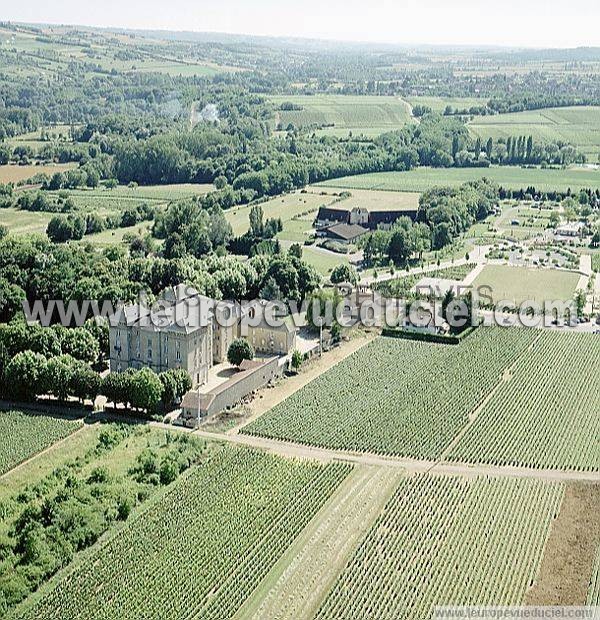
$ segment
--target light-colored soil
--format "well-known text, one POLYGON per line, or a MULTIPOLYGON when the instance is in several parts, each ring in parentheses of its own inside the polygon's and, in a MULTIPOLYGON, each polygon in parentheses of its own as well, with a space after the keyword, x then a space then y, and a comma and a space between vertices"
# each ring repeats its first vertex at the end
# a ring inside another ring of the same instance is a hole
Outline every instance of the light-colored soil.
POLYGON ((357 467, 347 478, 275 565, 259 586, 234 617, 234 620, 310 620, 315 614, 339 573, 349 559, 362 538, 370 528, 395 488, 401 474, 398 470, 385 468, 357 467))
POLYGON ((565 493, 558 516, 554 522, 546 545, 539 576, 535 584, 526 595, 525 605, 563 605, 572 606, 585 605, 589 583, 597 550, 600 543, 600 484, 571 483, 566 485, 565 493))

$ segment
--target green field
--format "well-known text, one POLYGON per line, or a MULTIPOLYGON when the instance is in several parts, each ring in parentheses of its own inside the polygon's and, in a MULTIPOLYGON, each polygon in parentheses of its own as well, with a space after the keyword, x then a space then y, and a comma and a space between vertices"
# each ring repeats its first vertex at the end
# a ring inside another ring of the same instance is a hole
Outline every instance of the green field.
POLYGON ((346 197, 330 205, 334 208, 349 209, 356 207, 366 208, 370 210, 384 211, 403 210, 417 210, 419 203, 419 193, 374 190, 354 189, 350 190, 339 187, 332 186, 328 184, 327 187, 323 186, 310 186, 309 191, 313 192, 330 194, 336 200, 336 194, 345 193, 350 193, 350 196, 346 197))
POLYGON ((430 107, 435 112, 443 113, 448 104, 455 110, 461 110, 473 107, 483 106, 487 104, 487 99, 471 97, 460 98, 458 97, 445 97, 414 96, 405 98, 411 106, 422 105, 430 107))
POLYGON ((290 460, 244 449, 223 447, 215 451, 205 463, 192 469, 165 495, 92 550, 30 600, 14 617, 42 619, 147 618, 198 618, 219 620, 231 617, 251 593, 277 560, 331 495, 350 470, 350 466, 338 463, 327 465, 290 460))
MULTIPOLYGON (((288 222, 294 218, 304 215, 308 216, 311 223, 320 206, 328 206, 336 197, 315 193, 298 191, 273 198, 259 204, 262 208, 265 220, 271 218, 281 218, 285 229, 288 222)), ((250 204, 231 208, 225 211, 226 220, 231 224, 235 235, 240 235, 249 230, 249 224, 250 204)), ((312 228, 309 222, 308 229, 312 228)))
POLYGON ((322 132, 331 135, 347 136, 350 131, 355 135, 361 134, 372 136, 399 129, 411 120, 409 104, 396 97, 387 96, 315 95, 289 95, 285 96, 274 96, 269 98, 276 106, 289 102, 302 106, 302 110, 276 111, 276 124, 280 124, 284 130, 290 123, 296 127, 314 128, 323 127, 322 132))
POLYGON ((423 192, 435 186, 457 186, 468 181, 486 177, 507 188, 514 189, 525 189, 531 185, 543 191, 559 190, 564 191, 570 188, 573 192, 583 188, 600 188, 600 170, 584 168, 572 168, 563 170, 547 169, 527 169, 509 166, 484 168, 450 168, 449 169, 420 167, 407 172, 383 172, 345 177, 334 179, 318 184, 318 186, 351 189, 370 189, 413 192, 423 192))
POLYGON ((439 457, 455 436, 467 423, 468 415, 495 386, 504 369, 515 361, 536 335, 533 331, 480 328, 458 346, 434 345, 380 337, 329 370, 243 429, 247 433, 337 449, 429 459, 439 457))
POLYGON ((481 294, 491 295, 494 304, 508 300, 518 306, 527 300, 533 300, 540 304, 546 301, 568 301, 572 299, 580 277, 577 273, 553 269, 530 269, 505 265, 486 265, 473 283, 474 288, 490 287, 491 291, 482 289, 481 294))
POLYGON ((0 411, 0 475, 5 473, 23 461, 71 434, 81 427, 81 422, 39 414, 27 413, 20 411, 0 411))
POLYGON ((387 618, 397 620, 430 620, 435 605, 519 605, 538 573, 550 527, 559 508, 563 493, 562 485, 531 480, 442 478, 425 475, 402 480, 397 490, 336 582, 316 617, 316 620, 372 618, 387 618))
POLYGON ((316 268, 323 276, 327 276, 337 265, 348 262, 348 257, 344 254, 336 253, 313 246, 306 247, 303 247, 303 252, 302 256, 305 261, 316 268))
POLYGON ((11 233, 16 234, 45 233, 48 223, 54 214, 43 212, 34 212, 17 209, 11 207, 0 209, 0 223, 6 225, 11 233))
POLYGON ((600 152, 600 107, 588 106, 575 107, 552 108, 514 113, 477 117, 468 125, 472 133, 481 137, 485 140, 491 136, 494 140, 511 136, 531 135, 537 141, 560 141, 570 143, 587 155, 590 162, 597 163, 600 152))
POLYGON ((596 471, 600 470, 600 377, 598 373, 584 370, 597 368, 600 361, 600 338, 596 335, 549 332, 544 330, 530 351, 518 361, 508 377, 481 410, 475 421, 451 452, 449 458, 455 461, 546 468, 596 471))

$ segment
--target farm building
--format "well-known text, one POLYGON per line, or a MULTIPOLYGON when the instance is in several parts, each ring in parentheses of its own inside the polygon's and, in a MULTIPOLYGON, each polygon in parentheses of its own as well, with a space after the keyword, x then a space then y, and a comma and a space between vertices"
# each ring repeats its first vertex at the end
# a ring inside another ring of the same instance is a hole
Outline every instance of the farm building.
POLYGON ((368 233, 369 229, 357 224, 349 224, 341 223, 329 227, 319 231, 320 235, 326 236, 342 243, 354 243, 361 237, 368 233))
POLYGON ((256 360, 244 360, 236 373, 231 376, 227 381, 204 393, 200 390, 192 390, 185 395, 181 403, 182 412, 177 421, 186 426, 195 426, 197 421, 217 414, 236 405, 253 392, 265 386, 282 374, 282 368, 279 357, 273 357, 268 359, 256 360))
POLYGON ((578 237, 581 235, 584 225, 582 222, 570 222, 562 225, 556 228, 554 233, 556 237, 578 237))
POLYGON ((388 230, 396 221, 402 217, 408 217, 415 221, 417 214, 417 209, 389 210, 371 210, 359 207, 348 209, 333 207, 321 207, 318 212, 315 221, 315 227, 317 230, 326 229, 339 224, 358 225, 369 230, 378 230, 376 229, 388 230))

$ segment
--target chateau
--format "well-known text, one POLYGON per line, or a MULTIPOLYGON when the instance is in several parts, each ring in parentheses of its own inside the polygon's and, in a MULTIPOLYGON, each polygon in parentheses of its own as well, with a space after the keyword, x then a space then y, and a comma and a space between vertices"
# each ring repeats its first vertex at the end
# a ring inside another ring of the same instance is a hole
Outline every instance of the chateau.
POLYGON ((110 372, 122 372, 129 368, 149 367, 158 373, 169 369, 182 368, 188 371, 195 387, 207 383, 209 370, 212 366, 226 361, 229 345, 236 339, 242 337, 248 340, 256 352, 271 355, 288 355, 294 350, 296 343, 296 330, 291 320, 285 318, 280 326, 272 326, 266 323, 262 310, 266 302, 256 301, 243 308, 232 302, 218 302, 202 295, 189 286, 181 285, 164 290, 153 310, 137 305, 124 306, 116 324, 111 324, 109 333, 110 345, 110 372))

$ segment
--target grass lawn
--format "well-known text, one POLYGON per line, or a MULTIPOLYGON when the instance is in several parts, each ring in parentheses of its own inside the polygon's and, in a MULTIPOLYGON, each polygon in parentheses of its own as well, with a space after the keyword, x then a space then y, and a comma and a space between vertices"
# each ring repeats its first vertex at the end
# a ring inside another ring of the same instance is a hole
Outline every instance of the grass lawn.
POLYGON ((311 186, 311 191, 316 192, 325 192, 332 195, 350 191, 351 196, 331 205, 332 208, 349 209, 356 207, 366 208, 370 210, 386 211, 403 210, 413 210, 418 208, 420 194, 415 192, 405 192, 357 189, 348 190, 342 187, 335 187, 328 184, 326 187, 322 186, 311 186))
POLYGON ((152 222, 142 222, 135 226, 115 229, 108 229, 96 234, 89 235, 85 235, 81 241, 83 243, 90 243, 102 247, 122 243, 123 239, 126 234, 141 234, 142 236, 149 232, 152 227, 152 222))
POLYGON ((313 246, 307 246, 302 248, 303 252, 302 256, 305 261, 315 267, 322 275, 327 276, 333 269, 336 266, 343 263, 348 263, 347 255, 330 252, 313 246))
POLYGON ((280 105, 284 102, 290 102, 302 106, 302 110, 277 111, 276 117, 284 130, 290 123, 297 127, 323 127, 322 132, 333 135, 363 134, 371 136, 400 128, 412 120, 409 105, 397 97, 388 96, 314 95, 283 95, 269 98, 276 105, 280 105))
MULTIPOLYGON (((327 195, 323 196, 316 193, 309 193, 296 192, 276 197, 260 204, 263 210, 264 218, 281 218, 285 226, 292 218, 305 214, 316 212, 320 206, 329 205, 336 197, 327 195)), ((249 229, 249 223, 250 205, 244 205, 228 209, 225 213, 227 219, 232 226, 235 235, 241 235, 249 229)))
POLYGON ((580 276, 576 273, 551 269, 529 269, 522 267, 513 267, 505 265, 486 265, 473 284, 475 288, 486 286, 491 287, 491 295, 495 303, 504 300, 509 300, 519 305, 526 300, 534 300, 539 303, 552 300, 558 300, 567 301, 572 299, 580 276))
POLYGON ((569 188, 574 191, 584 188, 600 188, 600 170, 584 168, 571 168, 563 170, 553 169, 528 169, 510 166, 484 168, 434 168, 422 167, 406 172, 384 172, 350 176, 331 180, 318 184, 319 187, 332 187, 348 189, 362 189, 385 190, 408 192, 423 192, 435 186, 458 186, 468 181, 486 177, 495 181, 505 187, 515 189, 525 189, 529 186, 533 186, 544 191, 557 190, 565 191, 569 188))
POLYGON ((469 125, 470 131, 486 140, 490 137, 494 139, 530 135, 538 142, 547 141, 559 141, 571 143, 587 155, 590 162, 597 163, 600 152, 600 106, 579 106, 573 107, 554 108, 488 116, 476 117, 469 125))
POLYGON ((54 214, 42 212, 33 212, 12 208, 8 208, 0 209, 0 222, 8 227, 10 232, 15 234, 40 233, 45 233, 47 225, 54 214))

